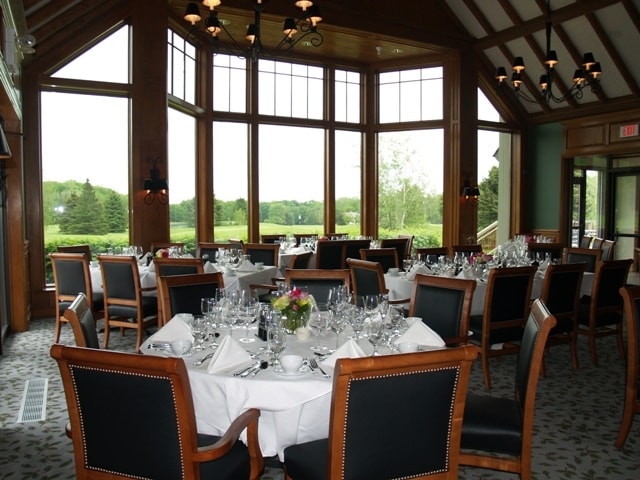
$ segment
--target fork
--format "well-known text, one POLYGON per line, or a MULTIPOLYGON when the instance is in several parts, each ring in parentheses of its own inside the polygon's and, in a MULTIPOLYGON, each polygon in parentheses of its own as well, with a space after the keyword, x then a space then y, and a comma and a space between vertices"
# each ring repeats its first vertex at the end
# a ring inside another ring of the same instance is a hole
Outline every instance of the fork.
POLYGON ((317 362, 315 358, 310 358, 309 361, 310 366, 315 369, 315 368, 319 369, 322 374, 324 377, 325 378, 330 378, 330 377, 320 366, 317 362))

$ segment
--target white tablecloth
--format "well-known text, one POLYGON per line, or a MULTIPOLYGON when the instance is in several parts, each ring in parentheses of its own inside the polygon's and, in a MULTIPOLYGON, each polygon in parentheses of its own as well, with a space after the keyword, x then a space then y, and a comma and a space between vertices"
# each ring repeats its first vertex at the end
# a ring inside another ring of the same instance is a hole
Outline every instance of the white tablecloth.
MULTIPOLYGON (((292 257, 295 255, 308 252, 308 251, 301 247, 296 247, 288 250, 279 252, 279 267, 282 272, 289 267, 292 257)), ((315 268, 316 262, 316 256, 314 252, 309 261, 308 268, 315 268)))
MULTIPOLYGON (((234 275, 223 274, 224 284, 227 291, 238 289, 248 289, 250 284, 266 284, 271 283, 271 278, 278 276, 279 274, 278 268, 274 266, 265 266, 262 270, 249 272, 245 272, 239 271, 234 275)), ((157 286, 155 268, 151 266, 149 267, 139 267, 139 273, 142 288, 154 288, 157 286)), ((97 265, 90 268, 92 284, 92 288, 94 292, 102 292, 102 287, 101 268, 97 265)), ((145 292, 145 294, 153 295, 157 295, 156 291, 151 292, 145 292)))
MULTIPOLYGON (((207 361, 198 367, 193 365, 195 359, 202 357, 205 352, 199 352, 186 358, 198 430, 201 433, 220 435, 227 429, 232 420, 248 408, 258 408, 261 412, 259 423, 259 440, 263 456, 279 455, 282 461, 284 447, 298 443, 328 437, 330 406, 331 402, 332 378, 326 379, 317 371, 293 377, 280 376, 270 367, 253 377, 241 378, 226 374, 211 374, 207 372, 207 361)), ((289 335, 287 348, 283 354, 295 353, 308 357, 313 355, 310 349, 318 339, 314 336, 305 341, 298 341, 294 335, 289 335)), ((266 359, 266 343, 255 337, 256 341, 245 345, 248 350, 261 354, 261 358, 266 359)), ((148 349, 147 345, 155 340, 153 335, 140 347, 143 354, 163 354, 155 350, 148 349)), ((323 345, 335 347, 335 335, 329 334, 324 338, 319 339, 323 345)), ((233 337, 239 339, 246 334, 243 326, 233 329, 233 337)), ((346 341, 347 333, 342 331, 341 339, 346 341)), ((224 327, 220 330, 223 334, 228 332, 228 327, 224 327)), ((249 334, 254 335, 257 330, 253 328, 249 334)))
MULTIPOLYGON (((401 275, 393 276, 385 273, 385 280, 386 286, 389 290, 389 299, 411 298, 413 287, 413 281, 408 280, 401 275)), ((484 301, 486 290, 486 282, 477 282, 472 301, 471 311, 471 315, 481 315, 483 312, 484 301)), ((581 295, 590 294, 592 286, 594 273, 585 272, 583 278, 581 286, 581 295)), ((535 273, 531 298, 534 299, 540 296, 544 276, 540 273, 535 273)))

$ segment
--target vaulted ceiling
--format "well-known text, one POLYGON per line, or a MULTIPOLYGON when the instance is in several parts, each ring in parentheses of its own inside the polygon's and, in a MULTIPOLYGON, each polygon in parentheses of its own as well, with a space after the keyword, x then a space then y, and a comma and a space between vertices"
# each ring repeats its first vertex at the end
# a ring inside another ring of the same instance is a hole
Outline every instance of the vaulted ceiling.
MULTIPOLYGON (((515 100, 509 87, 496 90, 494 74, 496 66, 504 66, 510 75, 512 59, 522 56, 526 65, 523 90, 534 96, 538 95, 538 79, 544 71, 543 62, 546 52, 545 24, 548 20, 547 0, 398 0, 389 3, 376 0, 317 0, 323 16, 320 29, 324 35, 324 44, 318 48, 296 47, 296 54, 320 59, 327 58, 369 64, 422 57, 458 49, 471 50, 476 54, 480 83, 493 99, 518 112, 532 122, 539 123, 640 107, 640 64, 636 50, 640 44, 640 0, 551 0, 551 48, 558 53, 554 88, 556 95, 563 96, 571 86, 574 70, 580 65, 583 53, 592 52, 602 69, 599 92, 584 87, 582 99, 569 98, 558 103, 529 103, 515 100)), ((109 0, 8 0, 19 18, 18 29, 33 35, 37 41, 34 55, 60 32, 94 12, 109 8, 109 0)), ((263 0, 265 10, 262 20, 263 41, 267 46, 277 43, 283 17, 299 15, 293 0, 263 0)), ((218 15, 229 22, 228 27, 237 39, 243 39, 246 24, 253 23, 252 0, 222 0, 218 15)), ((188 0, 168 0, 169 14, 180 22, 188 0)), ((206 7, 200 5, 202 16, 206 17, 206 7)), ((148 1, 150 8, 161 0, 148 1)))

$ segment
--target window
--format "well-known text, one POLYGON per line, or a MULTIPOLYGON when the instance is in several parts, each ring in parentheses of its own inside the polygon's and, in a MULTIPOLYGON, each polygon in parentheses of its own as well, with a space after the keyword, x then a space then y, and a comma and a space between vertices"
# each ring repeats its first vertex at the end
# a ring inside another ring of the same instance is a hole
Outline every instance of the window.
POLYGON ((196 83, 196 61, 195 57, 196 51, 195 47, 178 34, 168 29, 168 49, 167 47, 168 61, 167 90, 169 94, 187 102, 192 104, 196 103, 195 93, 196 83))
POLYGON ((247 201, 248 183, 248 125, 240 123, 213 122, 213 136, 215 140, 213 147, 213 181, 214 189, 213 193, 214 207, 214 233, 215 241, 225 242, 230 238, 239 238, 247 241, 247 225, 248 205, 247 201))
POLYGON ((196 169, 196 142, 195 119, 191 116, 169 107, 168 112, 168 164, 170 231, 170 240, 176 242, 182 242, 186 245, 194 243, 196 215, 195 194, 196 181, 195 177, 196 169))
POLYGON ((213 79, 214 83, 213 94, 213 111, 244 113, 246 112, 247 85, 246 82, 246 60, 233 56, 218 54, 213 56, 213 79))
POLYGON ((336 225, 336 229, 331 231, 345 231, 357 236, 361 231, 361 221, 360 217, 361 207, 361 140, 362 136, 361 132, 345 131, 336 131, 335 136, 335 181, 336 225))
POLYGON ((324 72, 323 68, 307 65, 263 60, 258 61, 259 71, 259 113, 263 115, 315 119, 324 119, 324 72))
POLYGON ((360 73, 343 70, 335 70, 335 120, 339 122, 359 123, 361 118, 361 107, 360 103, 361 87, 360 89, 361 82, 360 73))
POLYGON ((415 236, 414 243, 417 247, 441 245, 442 233, 443 169, 444 155, 443 151, 444 133, 442 129, 423 130, 380 133, 378 143, 379 166, 378 171, 378 180, 379 238, 394 237, 401 233, 412 232, 415 236))
MULTIPOLYGON (((56 250, 57 245, 88 243, 94 254, 106 252, 110 246, 128 246, 129 142, 129 117, 130 103, 128 98, 90 93, 90 87, 84 89, 82 80, 127 83, 129 78, 129 27, 122 27, 59 69, 52 77, 80 80, 77 93, 56 91, 53 85, 45 86, 41 94, 41 130, 44 255, 56 250), (64 121, 60 120, 64 111, 64 121)), ((52 282, 51 268, 47 263, 45 282, 52 282)))
POLYGON ((443 118, 443 67, 429 67, 418 69, 384 72, 379 74, 379 120, 381 124, 401 122, 438 120, 443 118))

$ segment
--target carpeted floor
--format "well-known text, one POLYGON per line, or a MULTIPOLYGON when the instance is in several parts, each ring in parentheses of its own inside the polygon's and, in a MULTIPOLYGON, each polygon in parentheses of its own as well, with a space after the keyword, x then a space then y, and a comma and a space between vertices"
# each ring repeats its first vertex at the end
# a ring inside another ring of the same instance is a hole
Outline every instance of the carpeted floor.
MULTIPOLYGON (((640 470, 640 418, 636 419, 624 448, 619 450, 613 445, 621 416, 624 385, 624 362, 618 358, 613 338, 606 338, 598 341, 600 365, 593 368, 589 359, 585 339, 581 337, 579 348, 581 366, 579 370, 571 370, 567 347, 554 347, 547 356, 548 377, 541 379, 536 407, 533 447, 533 478, 538 479, 569 479, 584 480, 636 479, 640 470)), ((48 354, 52 338, 53 320, 35 320, 29 332, 10 335, 3 344, 4 354, 0 359, 0 477, 4 479, 74 479, 74 469, 71 443, 63 433, 67 418, 63 392, 56 365, 48 354), (48 377, 49 385, 46 421, 16 424, 26 379, 48 377)), ((505 357, 492 361, 493 395, 511 396, 513 391, 514 357, 505 357)), ((459 479, 514 479, 518 476, 474 468, 461 468, 459 479)), ((115 334, 111 336, 110 348, 132 352, 135 340, 129 331, 125 337, 115 334)), ((480 364, 475 364, 472 373, 471 390, 483 392, 480 364)), ((283 478, 281 469, 266 469, 263 479, 279 480, 283 478)), ((69 326, 63 328, 62 343, 74 343, 69 326)))

